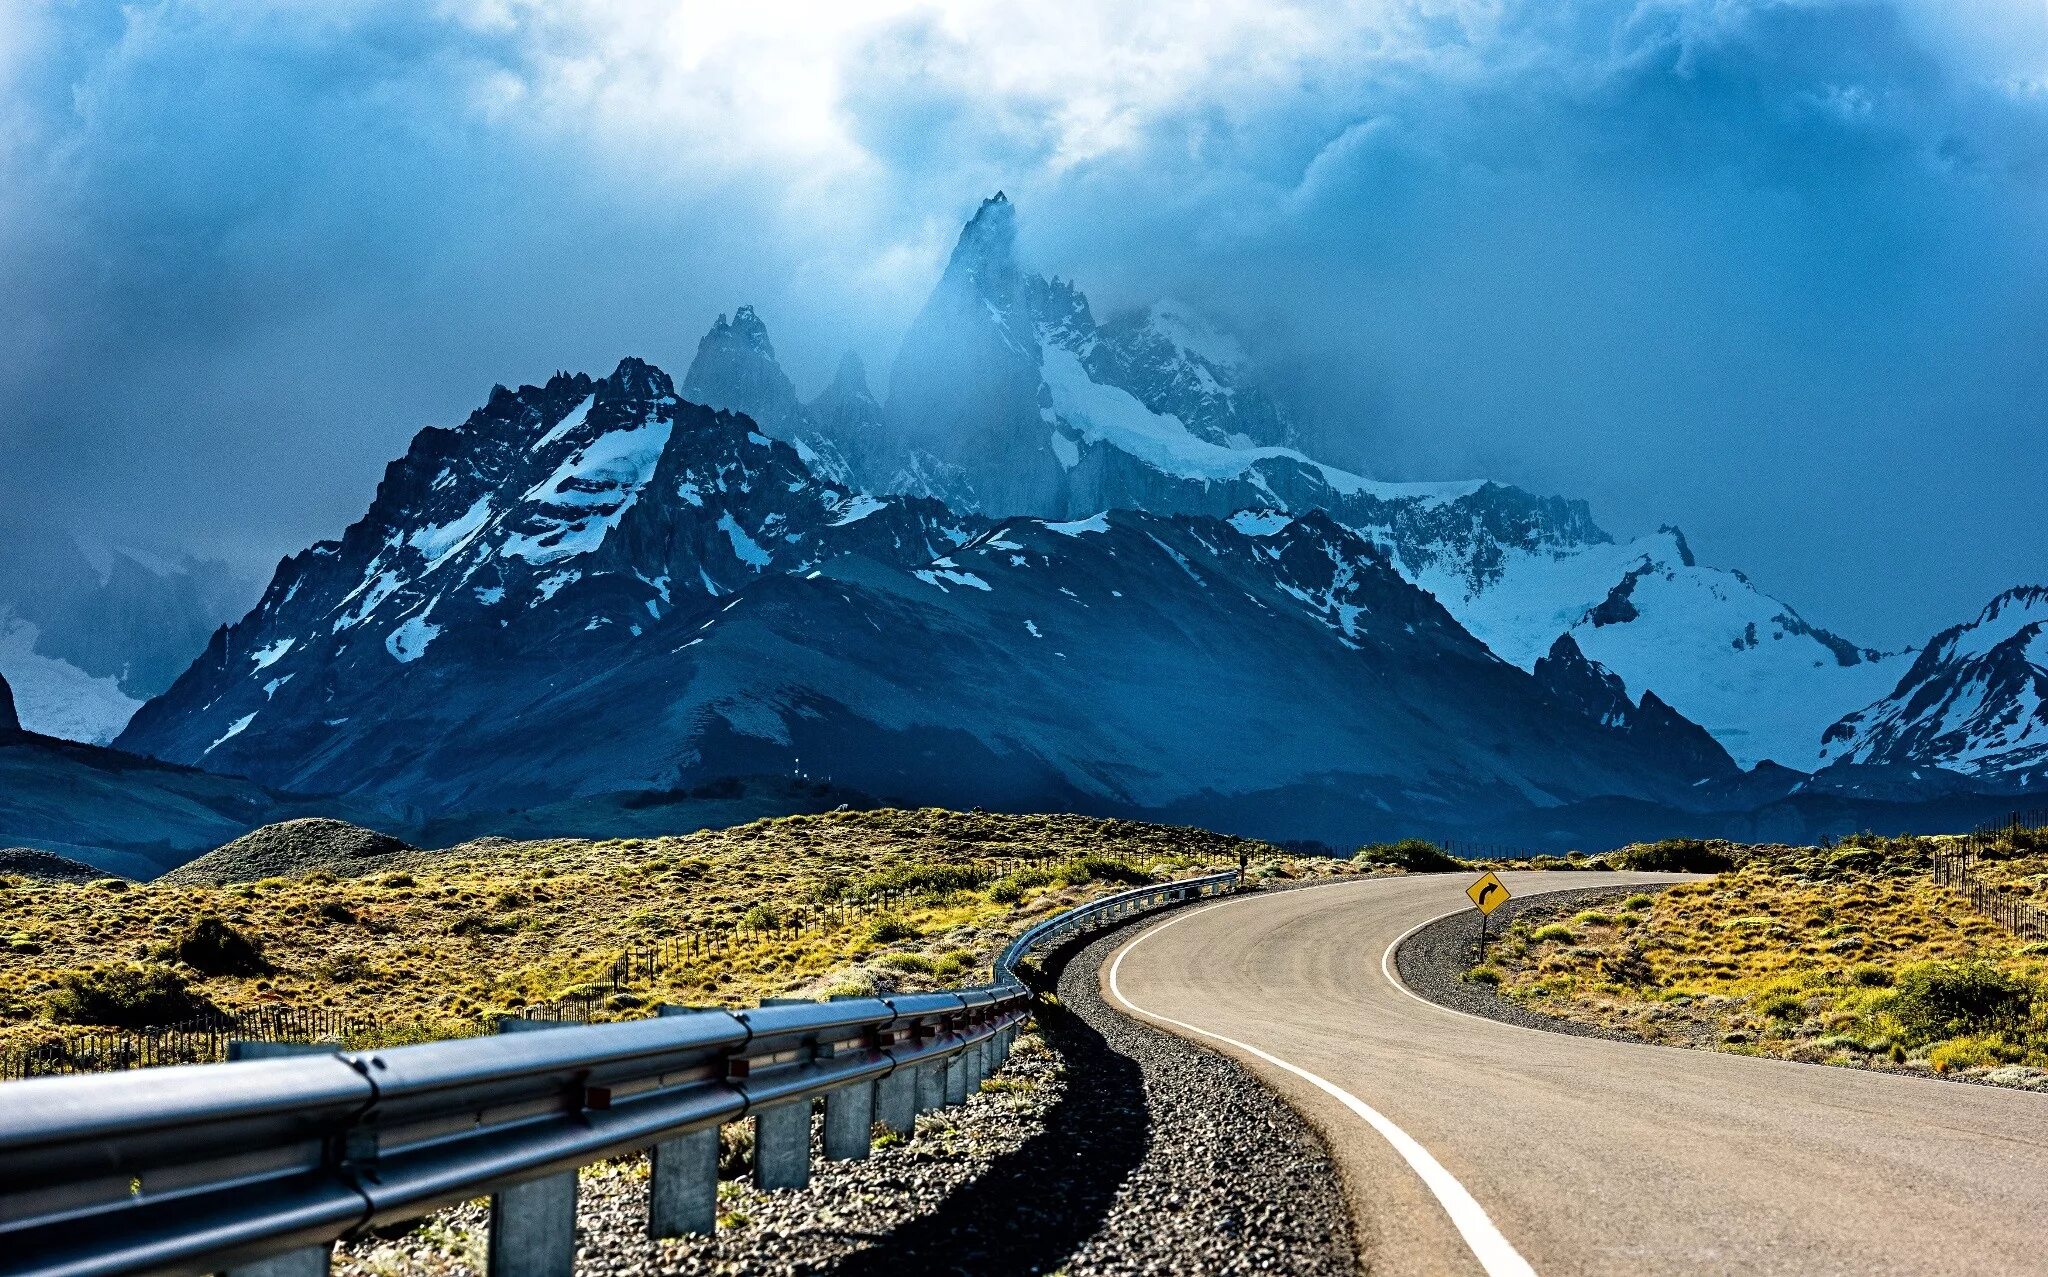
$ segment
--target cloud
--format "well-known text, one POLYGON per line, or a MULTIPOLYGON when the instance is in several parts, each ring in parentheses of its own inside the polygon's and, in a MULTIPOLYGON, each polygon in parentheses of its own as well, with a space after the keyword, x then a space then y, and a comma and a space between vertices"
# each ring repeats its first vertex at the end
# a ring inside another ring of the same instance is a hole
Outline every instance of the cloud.
POLYGON ((680 365, 712 315, 745 299, 759 304, 802 387, 818 385, 848 346, 882 369, 969 209, 997 186, 1019 199, 1027 251, 1108 305, 1178 294, 1216 312, 1289 390, 1331 451, 1396 477, 1486 472, 1594 499, 1621 529, 1678 519, 1711 558, 1747 567, 1809 609, 1879 642, 1915 638, 2048 559, 2044 533, 1973 537, 1949 513, 1955 503, 2018 500, 2043 480, 2043 386, 2048 12, 2035 0, 1584 0, 1382 0, 1340 4, 1082 2, 679 5, 660 0, 44 0, 0 7, 0 292, 17 301, 0 337, 0 501, 54 503, 79 520, 145 523, 181 539, 268 557, 330 532, 358 512, 384 462, 421 423, 458 419, 490 386, 572 366, 602 371, 628 351, 680 365))

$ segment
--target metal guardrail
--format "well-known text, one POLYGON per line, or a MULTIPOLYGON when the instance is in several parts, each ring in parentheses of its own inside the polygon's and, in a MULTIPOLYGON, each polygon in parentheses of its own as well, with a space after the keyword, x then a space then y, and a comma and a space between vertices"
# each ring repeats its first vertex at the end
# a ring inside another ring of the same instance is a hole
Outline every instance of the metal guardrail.
POLYGON ((490 1277, 564 1277, 573 1270, 577 1167, 605 1158, 652 1149, 648 1220, 652 1236, 676 1236, 715 1228, 720 1125, 755 1119, 755 1181, 765 1188, 801 1187, 810 1177, 812 1101, 823 1098, 825 1157, 865 1158, 874 1123, 908 1133, 920 1112, 963 1102, 1006 1057, 1033 998, 1017 971, 1032 950, 1071 934, 1236 885, 1234 872, 1120 892, 1058 915, 1021 934, 998 959, 991 984, 955 992, 814 1002, 773 1002, 741 1011, 664 1008, 659 1018, 582 1027, 509 1020, 510 1036, 101 1074, 0 1083, 0 1274, 63 1277, 229 1272, 232 1277, 318 1277, 327 1271, 333 1241, 491 1193, 490 1277))

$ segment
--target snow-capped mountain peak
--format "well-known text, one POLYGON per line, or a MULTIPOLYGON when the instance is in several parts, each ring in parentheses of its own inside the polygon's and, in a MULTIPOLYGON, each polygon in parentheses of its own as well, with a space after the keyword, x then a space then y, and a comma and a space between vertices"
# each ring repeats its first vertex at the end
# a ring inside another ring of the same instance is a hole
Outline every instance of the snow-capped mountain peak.
POLYGON ((1830 763, 1931 765, 2015 790, 2048 784, 2048 588, 2027 585, 1998 595, 1972 620, 1939 633, 1918 656, 1890 694, 1841 719, 1827 731, 1824 754, 1830 763))

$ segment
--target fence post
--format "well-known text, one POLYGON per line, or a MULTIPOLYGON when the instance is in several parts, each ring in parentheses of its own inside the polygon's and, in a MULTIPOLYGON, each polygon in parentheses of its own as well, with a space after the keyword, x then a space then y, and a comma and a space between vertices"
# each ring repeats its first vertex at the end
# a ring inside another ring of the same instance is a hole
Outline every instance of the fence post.
MULTIPOLYGON (((487 1253, 487 1277, 573 1277, 576 1246, 577 1171, 571 1170, 502 1189, 491 1196, 487 1253)), ((557 1023, 502 1017, 496 1026, 499 1033, 542 1031, 557 1027, 557 1023)))

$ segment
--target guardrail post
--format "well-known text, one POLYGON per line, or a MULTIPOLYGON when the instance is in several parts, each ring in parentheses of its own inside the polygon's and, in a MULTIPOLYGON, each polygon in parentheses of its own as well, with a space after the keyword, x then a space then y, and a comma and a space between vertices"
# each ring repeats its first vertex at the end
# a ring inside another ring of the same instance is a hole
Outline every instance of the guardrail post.
POLYGON ((327 1277, 332 1253, 332 1244, 303 1248, 226 1269, 226 1277, 327 1277))
POLYGON ((939 1059, 915 1067, 915 1109, 918 1113, 933 1111, 943 1106, 945 1102, 945 1062, 939 1059))
POLYGON ((898 1064, 895 1070, 875 1082, 877 1118, 888 1130, 900 1134, 908 1134, 913 1130, 917 1111, 916 1082, 916 1069, 898 1064))
POLYGON ((875 1113, 875 1083, 862 1082, 827 1093, 825 1098, 824 1157, 833 1160, 863 1160, 869 1156, 875 1113))
POLYGON ((719 1130, 715 1127, 657 1143, 651 1151, 651 1175, 649 1205, 649 1235, 656 1238, 715 1233, 716 1226, 719 1147, 719 1130))
POLYGON ((810 1132, 811 1104, 808 1098, 755 1109, 755 1179, 758 1187, 765 1190, 807 1187, 810 1175, 810 1132))
POLYGON ((965 1104, 968 1094, 968 1079, 969 1067, 966 1050, 962 1050, 949 1057, 946 1062, 944 1076, 944 1103, 949 1106, 965 1104))
MULTIPOLYGON (((575 1257, 575 1227, 577 1204, 577 1173, 573 1170, 505 1188, 492 1195, 488 1228, 487 1277, 572 1277, 575 1257)), ((503 1016, 496 1024, 499 1034, 561 1028, 560 1022, 535 1021, 503 1016)))

